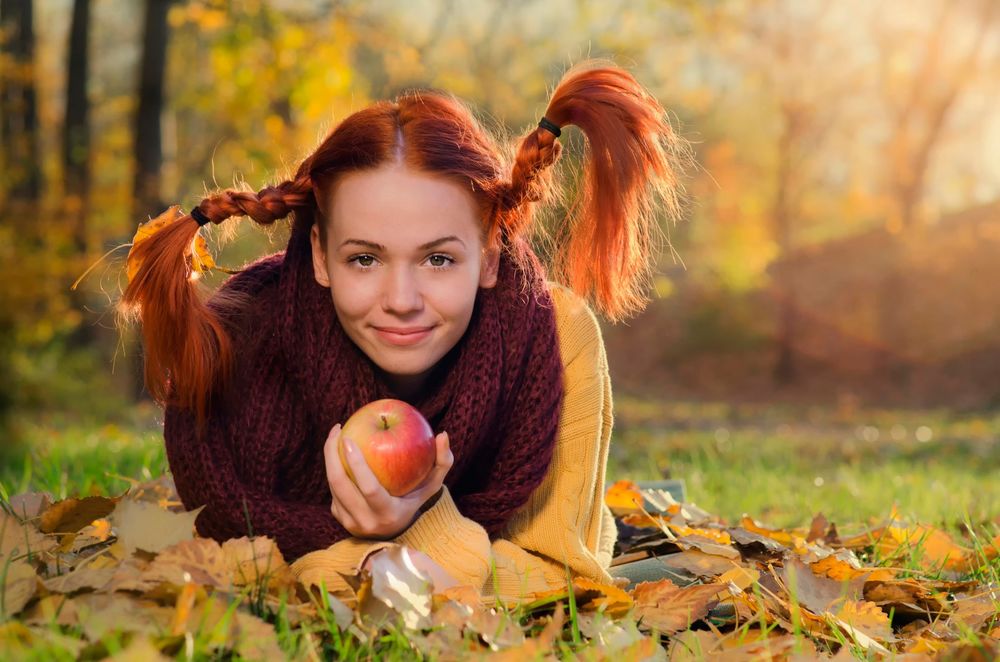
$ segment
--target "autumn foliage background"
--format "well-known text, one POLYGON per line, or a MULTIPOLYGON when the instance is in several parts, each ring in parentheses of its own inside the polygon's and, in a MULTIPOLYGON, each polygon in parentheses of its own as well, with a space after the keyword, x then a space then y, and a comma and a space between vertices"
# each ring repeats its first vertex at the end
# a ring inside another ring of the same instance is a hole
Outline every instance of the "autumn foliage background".
MULTIPOLYGON (((113 305, 124 283, 123 261, 136 226, 176 202, 187 209, 216 187, 245 186, 256 190, 288 173, 336 121, 370 102, 411 86, 443 87, 470 101, 488 126, 514 134, 535 123, 555 82, 568 65, 585 57, 606 57, 630 69, 667 107, 679 132, 693 142, 698 168, 687 174, 688 218, 671 228, 648 310, 626 324, 604 326, 622 434, 638 424, 676 430, 679 422, 701 428, 722 445, 738 421, 781 410, 784 424, 834 420, 855 441, 870 437, 873 407, 935 413, 876 426, 882 440, 912 440, 956 414, 982 421, 969 435, 995 468, 995 411, 1000 398, 1000 160, 1000 115, 995 111, 1000 85, 1000 9, 987 0, 788 1, 494 2, 120 1, 0 2, 0 283, 0 405, 4 426, 1 447, 8 458, 70 426, 99 426, 112 440, 140 429, 156 434, 160 412, 143 397, 137 339, 113 331, 113 305), (658 417, 632 402, 664 402, 658 417)), ((283 246, 285 227, 269 236, 247 223, 232 222, 208 235, 217 263, 230 268, 283 246)), ((581 136, 571 128, 566 134, 565 172, 582 154, 581 136)), ((616 459, 622 469, 642 464, 630 456, 616 459)), ((227 274, 211 273, 204 282, 214 288, 227 274)))

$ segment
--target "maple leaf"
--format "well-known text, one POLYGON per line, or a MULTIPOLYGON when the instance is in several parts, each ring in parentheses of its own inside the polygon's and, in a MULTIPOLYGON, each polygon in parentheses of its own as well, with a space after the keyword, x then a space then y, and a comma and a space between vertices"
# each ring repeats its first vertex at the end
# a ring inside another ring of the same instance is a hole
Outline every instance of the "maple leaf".
POLYGON ((113 511, 112 520, 116 525, 119 539, 128 554, 140 549, 149 552, 159 552, 168 547, 182 541, 192 539, 194 532, 194 521, 204 506, 185 513, 176 513, 161 509, 156 505, 148 502, 123 499, 113 511))

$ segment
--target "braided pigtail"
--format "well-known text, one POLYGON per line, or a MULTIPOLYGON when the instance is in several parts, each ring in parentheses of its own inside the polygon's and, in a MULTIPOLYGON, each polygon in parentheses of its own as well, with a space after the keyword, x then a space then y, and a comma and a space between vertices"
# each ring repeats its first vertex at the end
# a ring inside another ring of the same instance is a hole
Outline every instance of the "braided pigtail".
POLYGON ((629 73, 618 67, 587 61, 569 70, 558 84, 538 127, 520 141, 506 197, 501 197, 511 211, 502 217, 508 231, 520 235, 529 229, 532 219, 531 203, 550 199, 553 188, 550 167, 561 154, 556 139, 564 126, 575 124, 587 138, 583 174, 574 199, 569 205, 569 217, 554 257, 554 276, 582 296, 591 297, 604 316, 616 322, 644 308, 653 264, 662 247, 658 211, 675 221, 680 215, 680 172, 690 158, 688 143, 674 133, 660 104, 629 73))
MULTIPOLYGON (((201 224, 218 224, 233 216, 248 216, 259 224, 270 225, 295 209, 314 204, 310 179, 305 176, 263 190, 258 193, 228 190, 206 198, 189 214, 180 215, 177 206, 140 228, 128 257, 129 282, 119 302, 119 324, 123 325, 138 318, 141 323, 145 351, 144 376, 147 389, 158 402, 178 405, 194 411, 201 428, 213 391, 224 389, 231 374, 233 359, 231 340, 219 316, 204 300, 205 296, 196 282, 201 266, 197 248, 201 224), (141 229, 151 224, 155 226, 144 237, 141 229)), ((237 305, 244 295, 222 291, 216 293, 211 305, 219 311, 237 305)))

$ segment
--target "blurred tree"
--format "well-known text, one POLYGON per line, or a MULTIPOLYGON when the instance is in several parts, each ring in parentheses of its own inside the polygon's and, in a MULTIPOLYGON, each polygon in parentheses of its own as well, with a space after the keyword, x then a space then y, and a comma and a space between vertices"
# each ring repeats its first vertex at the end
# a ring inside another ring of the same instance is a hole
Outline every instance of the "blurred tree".
MULTIPOLYGON (((164 75, 167 58, 168 27, 167 16, 172 0, 146 0, 142 41, 143 47, 140 69, 134 138, 135 172, 133 188, 133 218, 140 219, 155 216, 164 209, 161 187, 162 147, 161 120, 164 104, 164 75)), ((135 341, 132 362, 134 396, 141 397, 144 392, 143 362, 140 342, 135 341)))
POLYGON ((9 420, 17 395, 17 381, 13 365, 22 306, 30 302, 18 298, 15 284, 21 282, 26 273, 29 278, 37 255, 31 257, 31 265, 16 259, 18 250, 32 250, 39 253, 42 233, 38 226, 36 211, 41 192, 42 180, 39 144, 35 62, 35 38, 33 24, 33 4, 31 0, 0 0, 0 247, 1 262, 0 274, 4 287, 0 288, 0 449, 12 443, 9 420))
MULTIPOLYGON (((775 261, 789 255, 796 247, 795 226, 802 215, 804 197, 815 190, 819 163, 814 154, 822 153, 823 144, 852 89, 860 83, 858 72, 851 70, 846 51, 848 43, 833 32, 832 0, 812 0, 808 2, 785 0, 758 0, 744 24, 749 48, 742 60, 749 66, 748 79, 758 77, 774 109, 776 126, 774 150, 772 199, 769 206, 777 249, 775 261), (823 69, 824 76, 816 76, 823 69)), ((796 379, 795 335, 798 310, 794 272, 785 268, 774 284, 778 297, 774 379, 784 386, 796 379)))
MULTIPOLYGON (((67 77, 62 152, 64 182, 63 203, 63 220, 70 225, 75 262, 82 265, 89 257, 87 218, 89 207, 90 169, 90 128, 89 121, 90 103, 88 95, 90 0, 74 0, 66 62, 67 77)), ((71 347, 78 348, 90 345, 94 339, 94 327, 86 321, 85 313, 86 305, 85 289, 74 289, 71 296, 75 308, 80 311, 82 322, 71 336, 69 342, 71 347)))
POLYGON ((0 0, 0 103, 0 152, 2 160, 7 209, 12 212, 15 205, 25 205, 30 208, 39 198, 42 184, 41 180, 35 64, 34 60, 35 38, 33 27, 33 0, 0 0))
POLYGON ((939 0, 935 13, 923 15, 923 25, 916 27, 888 19, 899 16, 891 2, 883 5, 872 24, 874 37, 880 56, 881 89, 889 118, 889 134, 886 148, 888 187, 895 203, 887 221, 890 233, 909 229, 921 222, 920 206, 924 197, 928 174, 935 149, 946 134, 947 121, 958 100, 982 70, 990 68, 995 71, 999 63, 982 57, 987 38, 997 27, 997 0, 975 0, 967 3, 939 0))

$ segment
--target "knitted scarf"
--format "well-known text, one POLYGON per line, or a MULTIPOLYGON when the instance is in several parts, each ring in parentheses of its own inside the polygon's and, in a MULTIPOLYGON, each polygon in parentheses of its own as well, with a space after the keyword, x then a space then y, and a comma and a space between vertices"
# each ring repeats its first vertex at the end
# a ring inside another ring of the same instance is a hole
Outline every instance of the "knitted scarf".
MULTIPOLYGON (((211 406, 204 438, 196 439, 193 413, 171 405, 166 408, 164 435, 168 460, 181 501, 189 509, 205 506, 195 521, 199 534, 219 540, 246 535, 266 535, 274 538, 288 561, 350 536, 330 512, 331 497, 322 451, 330 429, 366 403, 382 398, 399 398, 379 376, 374 364, 346 335, 337 318, 328 290, 314 281, 308 223, 296 222, 286 251, 260 259, 222 285, 251 296, 252 305, 235 314, 217 309, 233 335, 238 363, 229 390, 211 406)), ((448 431, 455 462, 445 481, 461 513, 481 524, 493 538, 544 478, 552 457, 563 394, 562 367, 551 297, 544 287, 542 267, 534 257, 529 270, 521 270, 504 252, 495 288, 479 289, 469 327, 459 343, 438 363, 422 396, 410 401, 427 418, 435 432, 448 431)))

